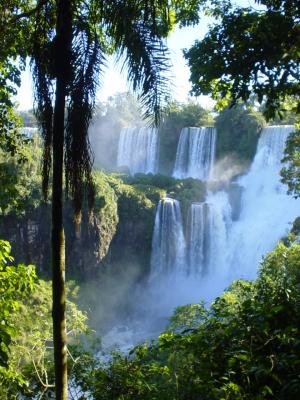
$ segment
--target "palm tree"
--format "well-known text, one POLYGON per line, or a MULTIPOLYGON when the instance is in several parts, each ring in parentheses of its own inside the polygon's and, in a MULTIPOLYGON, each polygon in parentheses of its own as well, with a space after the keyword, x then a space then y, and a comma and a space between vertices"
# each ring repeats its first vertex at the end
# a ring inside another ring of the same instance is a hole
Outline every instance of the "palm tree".
POLYGON ((91 208, 94 195, 94 187, 92 177, 92 158, 88 137, 88 128, 92 115, 95 99, 95 94, 107 55, 116 53, 120 61, 127 66, 128 76, 134 90, 139 91, 145 117, 154 116, 154 124, 159 122, 161 106, 167 98, 168 92, 165 73, 169 66, 167 50, 163 41, 171 27, 170 9, 168 0, 137 1, 131 0, 106 1, 102 0, 38 0, 35 13, 32 43, 33 74, 35 83, 36 109, 44 140, 43 175, 43 193, 47 199, 51 167, 52 169, 52 244, 53 296, 53 328, 56 392, 56 400, 67 399, 67 360, 65 310, 65 247, 63 223, 63 191, 65 186, 66 196, 70 195, 74 202, 75 220, 79 224, 83 199, 86 197, 91 208))

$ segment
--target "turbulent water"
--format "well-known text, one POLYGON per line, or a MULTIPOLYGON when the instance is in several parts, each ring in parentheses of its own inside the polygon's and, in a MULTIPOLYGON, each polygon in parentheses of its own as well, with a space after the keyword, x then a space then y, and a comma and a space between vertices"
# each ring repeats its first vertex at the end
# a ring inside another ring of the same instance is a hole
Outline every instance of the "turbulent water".
POLYGON ((127 166, 131 174, 140 173, 154 173, 157 171, 158 161, 158 134, 157 129, 144 127, 140 128, 128 128, 130 127, 121 129, 118 148, 117 163, 118 167, 127 166))
POLYGON ((203 180, 207 180, 212 177, 213 166, 215 155, 216 131, 215 128, 209 127, 204 127, 200 128, 196 127, 191 127, 187 128, 183 128, 181 132, 177 149, 175 165, 173 173, 173 176, 180 179, 190 177, 203 180))
POLYGON ((228 238, 228 257, 227 261, 229 277, 237 277, 254 278, 261 258, 269 251, 273 249, 279 239, 286 235, 292 223, 299 214, 299 201, 286 194, 287 189, 285 185, 281 183, 279 173, 282 166, 281 161, 287 136, 293 131, 293 126, 272 126, 264 129, 259 140, 256 154, 248 174, 240 178, 238 182, 243 189, 241 214, 239 218, 233 225, 228 238))
POLYGON ((205 267, 207 259, 207 253, 206 249, 207 247, 206 234, 207 218, 209 210, 206 203, 193 203, 190 208, 188 218, 188 229, 187 233, 188 241, 188 274, 198 275, 199 274, 203 275, 205 271, 205 267))
MULTIPOLYGON (((256 268, 261 258, 265 253, 273 248, 278 240, 287 233, 291 223, 299 214, 299 202, 286 194, 286 187, 280 182, 279 175, 286 140, 293 127, 289 126, 272 126, 264 129, 258 142, 257 151, 249 172, 236 182, 242 189, 241 208, 239 217, 236 221, 232 221, 232 211, 228 193, 221 191, 208 194, 205 202, 192 204, 189 212, 187 228, 187 261, 185 265, 186 275, 213 275, 218 274, 223 279, 225 275, 229 278, 236 277, 242 277, 253 278, 256 273, 256 268)), ((165 230, 164 221, 160 218, 161 230, 165 230)), ((165 264, 156 259, 157 264, 165 264)), ((168 234, 164 239, 168 242, 168 234)), ((184 131, 185 136, 189 131, 184 131)), ((178 235, 178 241, 182 240, 178 235)), ((154 246, 152 251, 156 251, 154 246)))
POLYGON ((185 267, 186 261, 186 257, 185 253, 186 249, 181 212, 179 202, 174 199, 166 197, 159 202, 155 219, 155 223, 153 235, 151 262, 151 278, 155 278, 157 276, 162 274, 167 275, 171 274, 175 276, 181 273, 185 267))
MULTIPOLYGON (((151 275, 147 288, 143 287, 137 296, 141 306, 140 318, 153 330, 156 325, 158 333, 160 326, 157 322, 171 314, 176 306, 203 300, 210 302, 226 288, 235 279, 243 278, 250 279, 255 278, 260 261, 265 254, 273 249, 278 241, 288 233, 294 220, 299 216, 300 202, 287 195, 285 186, 280 181, 281 161, 286 140, 293 126, 274 126, 263 129, 257 147, 256 155, 248 172, 230 185, 241 195, 238 213, 230 198, 230 190, 214 191, 209 192, 204 202, 192 203, 185 225, 183 222, 180 210, 180 204, 176 199, 166 198, 161 200, 157 208, 152 244, 151 275)), ((139 337, 146 337, 145 331, 139 337)))
MULTIPOLYGON (((180 232, 176 241, 178 247, 182 240, 182 231, 185 232, 186 261, 180 273, 176 288, 172 286, 172 291, 177 291, 178 295, 174 300, 173 307, 184 302, 195 301, 195 297, 211 300, 229 285, 233 279, 242 278, 251 279, 255 278, 260 261, 265 254, 274 248, 279 239, 287 234, 293 221, 299 214, 299 202, 286 194, 287 189, 280 181, 279 173, 282 166, 281 162, 286 140, 289 134, 293 130, 293 126, 273 126, 263 129, 258 144, 256 154, 248 173, 232 184, 235 188, 240 187, 241 196, 238 217, 232 218, 236 213, 230 201, 229 191, 209 192, 205 202, 192 204, 189 211, 186 227, 180 227, 180 232)), ((161 281, 165 282, 165 270, 170 276, 170 269, 173 268, 173 274, 178 276, 178 266, 168 264, 167 268, 164 260, 165 252, 158 252, 154 239, 152 252, 155 256, 155 266, 152 261, 152 269, 159 273, 161 281)), ((169 226, 163 218, 156 216, 154 236, 161 231, 165 234, 160 236, 160 249, 168 245, 171 236, 168 232, 169 226)), ((165 289, 164 296, 166 302, 168 293, 165 289)), ((161 215, 161 205, 156 212, 161 215)), ((176 234, 172 231, 172 243, 176 234)), ((180 207, 179 203, 175 206, 180 207)))

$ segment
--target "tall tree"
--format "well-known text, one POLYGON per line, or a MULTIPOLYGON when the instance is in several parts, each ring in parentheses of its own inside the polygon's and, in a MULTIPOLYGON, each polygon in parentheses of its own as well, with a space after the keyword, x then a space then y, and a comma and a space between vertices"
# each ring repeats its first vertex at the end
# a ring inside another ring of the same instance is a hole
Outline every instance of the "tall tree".
MULTIPOLYGON (((94 189, 91 170, 92 160, 87 131, 92 116, 99 76, 103 72, 106 56, 115 53, 123 64, 127 66, 128 77, 135 91, 139 91, 145 117, 154 116, 154 123, 159 123, 161 106, 169 96, 165 73, 169 66, 167 50, 164 41, 173 24, 179 21, 183 25, 196 22, 198 18, 198 2, 190 1, 148 0, 142 2, 134 0, 107 1, 101 0, 38 0, 34 1, 10 0, 1 15, 1 20, 9 29, 10 38, 15 36, 18 43, 18 34, 23 34, 22 46, 16 50, 12 44, 9 52, 5 53, 3 59, 10 62, 17 55, 30 56, 32 60, 33 75, 35 84, 36 112, 44 140, 43 175, 43 192, 46 199, 51 177, 52 195, 53 321, 56 386, 56 399, 67 399, 67 365, 65 317, 65 274, 63 216, 63 190, 73 198, 76 220, 79 224, 83 198, 87 197, 91 208, 94 189)), ((4 85, 8 86, 15 76, 9 76, 4 85)), ((19 79, 19 68, 16 77, 19 79)))
MULTIPOLYGON (((47 198, 51 164, 52 168, 52 256, 53 282, 53 322, 56 386, 56 399, 67 399, 67 365, 65 311, 65 262, 64 257, 65 247, 63 225, 63 169, 65 173, 65 193, 73 198, 75 213, 75 221, 79 224, 83 199, 86 195, 91 208, 94 194, 94 189, 91 170, 92 160, 88 137, 88 127, 92 116, 97 86, 107 55, 115 53, 127 68, 129 81, 131 81, 134 90, 139 91, 145 117, 154 116, 154 124, 159 122, 161 107, 168 97, 168 87, 165 73, 169 67, 168 55, 164 40, 173 25, 176 8, 171 8, 172 2, 165 0, 152 0, 142 2, 132 0, 110 1, 92 0, 88 2, 76 0, 38 0, 36 9, 32 51, 33 67, 36 91, 37 113, 44 137, 43 192, 47 198)), ((191 6, 182 17, 184 23, 195 20, 194 2, 191 6)), ((179 7, 184 6, 178 1, 179 7)))
POLYGON ((47 195, 51 161, 51 149, 53 154, 52 173, 52 259, 53 281, 53 328, 56 384, 56 399, 67 399, 67 362, 65 312, 65 248, 63 224, 63 164, 65 163, 65 180, 66 192, 71 194, 74 204, 76 220, 79 224, 83 196, 86 192, 91 205, 93 195, 93 185, 91 172, 92 162, 88 139, 88 128, 92 113, 100 68, 104 63, 105 53, 110 47, 121 55, 126 51, 125 59, 128 63, 129 75, 135 89, 142 87, 143 102, 146 107, 146 115, 153 111, 157 119, 159 114, 159 107, 166 88, 163 73, 167 67, 166 49, 161 40, 171 26, 166 3, 160 9, 154 2, 142 4, 134 2, 106 2, 92 1, 88 3, 69 0, 57 0, 53 11, 51 2, 44 2, 39 11, 40 20, 37 21, 33 57, 39 120, 42 127, 45 141, 44 154, 44 194, 47 195), (52 14, 54 18, 55 28, 53 37, 53 27, 49 22, 52 14), (53 97, 55 106, 52 111, 53 97), (55 96, 53 87, 55 82, 55 96))

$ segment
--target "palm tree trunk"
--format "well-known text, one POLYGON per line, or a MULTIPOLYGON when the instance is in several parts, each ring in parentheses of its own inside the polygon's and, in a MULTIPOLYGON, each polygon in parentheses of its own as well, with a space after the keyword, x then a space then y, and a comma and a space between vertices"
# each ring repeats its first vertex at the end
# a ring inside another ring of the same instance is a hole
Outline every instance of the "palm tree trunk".
POLYGON ((53 145, 53 168, 52 199, 52 283, 53 306, 52 309, 54 352, 56 399, 63 400, 67 399, 67 360, 66 337, 66 328, 65 305, 66 301, 65 290, 65 244, 63 224, 63 158, 64 136, 64 111, 65 103, 64 86, 63 82, 57 80, 56 97, 54 116, 53 145))
POLYGON ((68 396, 67 377, 67 355, 66 318, 65 307, 66 303, 65 284, 65 244, 63 222, 63 175, 64 141, 65 105, 66 91, 70 66, 70 57, 72 37, 72 25, 71 0, 57 0, 57 13, 55 67, 57 76, 53 127, 53 171, 52 194, 52 291, 53 298, 52 309, 55 374, 55 382, 56 400, 66 400, 68 396))

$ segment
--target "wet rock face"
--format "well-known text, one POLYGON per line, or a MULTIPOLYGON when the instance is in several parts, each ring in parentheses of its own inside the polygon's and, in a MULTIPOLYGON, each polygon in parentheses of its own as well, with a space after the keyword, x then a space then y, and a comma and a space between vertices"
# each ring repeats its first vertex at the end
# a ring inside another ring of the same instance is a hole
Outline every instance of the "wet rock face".
MULTIPOLYGON (((87 212, 83 213, 82 223, 79 233, 76 232, 73 220, 73 212, 71 206, 67 205, 65 209, 66 253, 66 273, 75 276, 91 277, 100 265, 103 259, 107 254, 111 241, 116 231, 116 221, 111 221, 107 224, 105 213, 94 213, 88 217, 87 212)), ((11 215, 2 218, 0 224, 0 236, 11 242, 16 262, 36 265, 39 272, 47 275, 51 275, 51 212, 50 207, 45 207, 41 206, 22 217, 18 217, 11 215)))
POLYGON ((118 226, 117 232, 112 241, 107 259, 113 266, 120 266, 123 268, 131 268, 133 265, 139 272, 139 278, 141 278, 148 275, 150 266, 152 234, 154 222, 154 210, 149 210, 149 215, 151 215, 151 221, 143 220, 137 221, 121 220, 118 226))
MULTIPOLYGON (((124 268, 128 265, 135 265, 142 275, 148 272, 150 262, 151 244, 155 208, 141 208, 142 214, 122 212, 118 217, 117 208, 117 203, 108 202, 97 209, 89 216, 87 210, 83 211, 81 226, 79 230, 75 230, 72 205, 66 203, 64 213, 64 220, 66 244, 66 275, 82 279, 90 279, 104 266, 116 266, 124 268)), ((36 265, 38 272, 51 277, 51 207, 40 206, 33 211, 26 214, 21 218, 14 215, 9 215, 0 219, 0 237, 11 242, 16 262, 36 265)))
POLYGON ((1 218, 0 223, 0 236, 6 240, 10 241, 15 259, 17 263, 33 264, 37 266, 38 270, 43 273, 50 271, 50 230, 51 224, 50 213, 50 209, 41 206, 33 211, 29 212, 23 216, 17 216, 11 214, 1 218))

